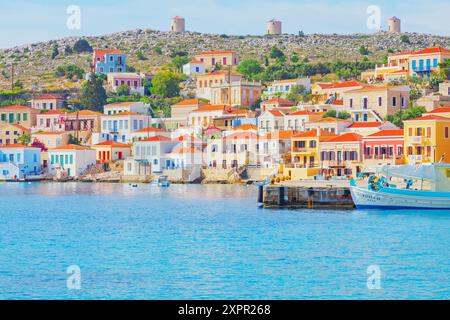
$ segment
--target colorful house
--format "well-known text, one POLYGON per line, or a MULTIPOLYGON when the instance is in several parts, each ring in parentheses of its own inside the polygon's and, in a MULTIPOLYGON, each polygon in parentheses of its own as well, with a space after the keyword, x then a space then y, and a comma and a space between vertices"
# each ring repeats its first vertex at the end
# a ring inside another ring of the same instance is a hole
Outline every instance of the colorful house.
POLYGON ((109 72, 107 75, 107 81, 109 89, 113 92, 117 92, 117 89, 122 86, 128 86, 130 90, 130 93, 136 93, 140 95, 144 95, 145 91, 142 80, 144 76, 138 73, 132 72, 109 72))
POLYGON ((422 117, 404 121, 404 145, 405 159, 407 164, 438 163, 450 163, 450 118, 437 115, 425 115, 422 117))
POLYGON ((14 105, 12 106, 8 106, 0 107, 0 124, 8 123, 13 124, 19 124, 25 127, 30 128, 36 125, 36 116, 41 112, 37 109, 32 108, 25 106, 14 105))
POLYGON ((70 134, 67 132, 55 131, 53 131, 48 132, 37 132, 32 134, 32 142, 37 141, 38 141, 44 144, 47 149, 57 148, 58 147, 63 146, 68 144, 70 140, 70 134))
POLYGON ((55 94, 49 94, 45 95, 42 95, 32 99, 30 102, 32 108, 42 110, 55 110, 60 109, 65 107, 66 100, 63 96, 55 94))
POLYGON ((95 142, 96 143, 108 140, 116 141, 124 143, 131 143, 132 139, 131 134, 137 131, 149 126, 151 117, 150 116, 133 112, 122 112, 117 114, 107 115, 103 115, 101 118, 101 132, 95 142))
POLYGON ((167 169, 170 169, 174 167, 174 163, 172 158, 170 155, 174 147, 180 143, 180 141, 173 140, 164 136, 157 135, 143 140, 137 141, 133 144, 133 156, 134 160, 144 165, 151 165, 151 173, 160 173, 167 169))
POLYGON ((83 146, 69 144, 67 145, 48 150, 48 157, 49 161, 48 166, 49 174, 53 175, 57 175, 62 172, 66 173, 68 177, 79 177, 86 173, 89 168, 96 164, 96 150, 83 146))
POLYGON ((93 63, 94 73, 98 75, 98 74, 119 73, 127 71, 126 58, 126 54, 119 50, 95 50, 93 54, 93 63))
POLYGON ((106 105, 103 107, 105 116, 106 115, 113 115, 125 112, 139 113, 144 114, 148 114, 149 109, 149 105, 142 102, 115 102, 117 103, 113 103, 106 105))
POLYGON ((65 131, 65 119, 66 114, 59 110, 51 110, 46 112, 42 113, 36 115, 36 129, 42 131, 65 131))
POLYGON ((277 97, 276 97, 266 100, 261 103, 261 110, 262 112, 271 110, 276 109, 283 109, 287 112, 289 112, 295 104, 291 101, 283 98, 277 97))
POLYGON ((7 146, 0 146, 0 180, 17 180, 35 177, 41 175, 41 149, 26 146, 18 144, 12 144, 7 146))
POLYGON ((402 129, 390 129, 386 130, 382 130, 364 137, 363 136, 364 152, 364 165, 396 165, 403 164, 404 158, 404 133, 402 129))
POLYGON ((195 60, 201 62, 205 64, 206 69, 212 70, 217 64, 224 66, 234 66, 239 64, 239 59, 236 53, 232 51, 211 51, 209 52, 203 52, 195 55, 195 60))
POLYGON ((8 123, 0 125, 0 146, 4 145, 17 144, 18 140, 19 137, 26 133, 29 133, 30 131, 29 129, 17 124, 9 124, 8 123))
POLYGON ((347 176, 356 177, 358 173, 362 172, 363 164, 363 158, 364 152, 363 147, 362 136, 355 133, 345 133, 323 142, 319 144, 321 166, 323 176, 336 176, 340 177, 347 176))
POLYGON ((354 121, 357 122, 382 121, 388 115, 409 107, 410 94, 410 90, 409 86, 373 86, 344 92, 343 97, 344 102, 343 106, 343 110, 351 114, 354 121))
POLYGON ((96 150, 96 155, 97 163, 108 163, 123 160, 131 155, 131 149, 130 145, 114 141, 105 141, 92 146, 93 149, 96 150))

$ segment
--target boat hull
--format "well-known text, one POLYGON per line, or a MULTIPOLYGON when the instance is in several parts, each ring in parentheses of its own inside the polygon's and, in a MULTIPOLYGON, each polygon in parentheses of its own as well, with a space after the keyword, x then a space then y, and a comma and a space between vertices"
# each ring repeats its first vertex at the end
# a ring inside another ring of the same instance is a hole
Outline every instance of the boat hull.
POLYGON ((450 192, 445 192, 418 191, 412 190, 403 190, 386 188, 379 191, 373 191, 353 186, 351 186, 351 194, 356 207, 360 209, 440 209, 446 209, 450 210, 450 192))

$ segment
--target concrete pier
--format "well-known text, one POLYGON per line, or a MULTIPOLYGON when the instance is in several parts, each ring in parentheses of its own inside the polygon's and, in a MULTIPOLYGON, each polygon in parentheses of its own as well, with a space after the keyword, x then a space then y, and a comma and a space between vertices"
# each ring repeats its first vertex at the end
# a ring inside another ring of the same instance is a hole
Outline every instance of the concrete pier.
POLYGON ((260 203, 262 203, 265 208, 296 208, 319 209, 354 209, 354 204, 351 195, 349 187, 337 187, 333 186, 325 187, 309 187, 295 186, 273 185, 269 185, 260 188, 258 199, 260 203))

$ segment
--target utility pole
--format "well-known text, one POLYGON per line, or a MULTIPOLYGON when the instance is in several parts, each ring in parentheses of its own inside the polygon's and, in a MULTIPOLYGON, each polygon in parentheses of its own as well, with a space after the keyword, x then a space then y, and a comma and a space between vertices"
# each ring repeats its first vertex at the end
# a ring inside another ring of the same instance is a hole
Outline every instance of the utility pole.
POLYGON ((11 67, 11 89, 13 92, 14 88, 14 65, 12 62, 11 67))

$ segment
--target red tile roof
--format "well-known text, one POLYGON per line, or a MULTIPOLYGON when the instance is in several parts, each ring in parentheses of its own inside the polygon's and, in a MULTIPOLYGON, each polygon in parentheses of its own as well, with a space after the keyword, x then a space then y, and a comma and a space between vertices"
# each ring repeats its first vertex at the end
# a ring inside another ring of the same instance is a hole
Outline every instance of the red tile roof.
POLYGON ((232 130, 236 131, 243 130, 241 131, 250 130, 257 130, 257 126, 252 124, 245 124, 237 126, 232 130))
POLYGON ((124 143, 116 142, 118 141, 106 140, 108 141, 101 142, 93 146, 94 147, 104 147, 108 146, 112 148, 130 148, 130 145, 124 143))
POLYGON ((89 147, 76 145, 72 144, 67 144, 69 145, 66 145, 51 149, 52 150, 92 150, 89 147))
POLYGON ((270 110, 269 112, 276 117, 284 117, 284 114, 281 112, 277 110, 270 110))
POLYGON ((123 52, 119 50, 111 49, 112 50, 106 49, 98 49, 94 50, 94 56, 100 56, 108 54, 123 54, 123 52))
POLYGON ((30 130, 30 129, 18 124, 10 124, 13 126, 24 132, 29 132, 30 130))
POLYGON ((139 133, 156 132, 168 132, 159 128, 151 127, 146 127, 148 128, 144 128, 137 131, 135 131, 139 133))
POLYGON ((176 149, 171 152, 173 154, 178 154, 195 153, 202 153, 202 151, 192 147, 181 147, 176 149))
POLYGON ((417 51, 412 54, 416 55, 426 54, 443 53, 450 54, 450 50, 440 47, 429 47, 431 48, 422 49, 424 50, 417 51))
MULTIPOLYGON (((4 106, 0 107, 0 109, 6 109, 4 110, 11 109, 24 109, 29 110, 33 109, 33 108, 26 106, 16 105, 12 105, 10 106, 4 106)), ((35 108, 34 110, 36 110, 35 108)))
POLYGON ((201 112, 207 112, 218 111, 222 110, 225 111, 227 107, 228 106, 222 105, 205 105, 205 106, 198 108, 190 112, 196 113, 201 112))
POLYGON ((46 95, 42 95, 32 99, 35 100, 44 100, 55 99, 64 100, 64 97, 62 95, 54 94, 48 94, 46 95))
POLYGON ((11 145, 6 145, 0 146, 0 149, 12 148, 16 149, 17 148, 34 149, 37 149, 33 147, 27 146, 20 144, 9 144, 11 145))
POLYGON ((40 114, 43 115, 61 115, 65 114, 61 111, 57 110, 50 110, 48 111, 40 114))
POLYGON ((197 106, 206 105, 208 104, 198 99, 191 99, 189 100, 185 100, 177 103, 171 106, 197 106))
POLYGON ((358 134, 354 133, 346 133, 341 135, 340 135, 329 140, 324 142, 330 143, 339 142, 355 142, 362 141, 362 136, 358 134))
POLYGON ((406 120, 404 120, 404 122, 413 121, 440 121, 450 121, 450 118, 446 117, 439 116, 433 115, 425 115, 419 118, 412 119, 406 120))
POLYGON ((390 130, 382 130, 368 136, 365 138, 370 137, 389 137, 398 136, 402 136, 404 135, 404 131, 400 129, 398 130, 394 130, 388 129, 390 130))
POLYGON ((262 139, 281 140, 290 140, 294 134, 294 131, 290 130, 285 130, 283 131, 279 131, 271 132, 266 135, 262 137, 262 139))
POLYGON ((250 131, 245 131, 247 132, 239 132, 233 133, 222 138, 223 139, 257 139, 258 137, 259 136, 255 133, 250 131))
POLYGON ((368 86, 365 84, 361 83, 357 81, 347 81, 343 82, 338 82, 333 84, 331 88, 335 89, 344 88, 352 87, 363 86, 368 86))
MULTIPOLYGON (((317 130, 318 129, 312 129, 314 130, 307 131, 297 134, 292 137, 296 138, 309 138, 318 137, 317 130)), ((328 137, 333 138, 331 137, 336 137, 337 135, 326 130, 320 129, 320 137, 328 137)))
POLYGON ((442 108, 438 108, 433 110, 429 112, 426 113, 430 114, 447 113, 450 113, 450 107, 440 107, 442 108))
POLYGON ((277 103, 286 105, 288 104, 292 106, 294 106, 294 103, 291 101, 290 100, 278 97, 276 97, 262 102, 263 104, 270 103, 277 103))
POLYGON ((377 128, 381 126, 383 124, 380 122, 355 122, 347 128, 350 128, 348 129, 361 128, 377 128))
POLYGON ((148 138, 138 141, 139 142, 147 142, 164 141, 172 141, 171 139, 163 136, 158 135, 153 137, 148 138))

